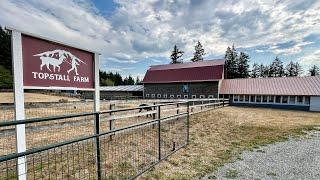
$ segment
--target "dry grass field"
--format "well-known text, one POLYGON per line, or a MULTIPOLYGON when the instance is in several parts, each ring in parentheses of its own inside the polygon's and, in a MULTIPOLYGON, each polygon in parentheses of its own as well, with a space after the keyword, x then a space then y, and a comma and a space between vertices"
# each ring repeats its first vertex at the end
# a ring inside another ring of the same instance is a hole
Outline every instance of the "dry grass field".
POLYGON ((320 125, 320 113, 316 113, 299 111, 282 110, 258 108, 230 107, 223 108, 193 115, 190 119, 190 144, 175 154, 159 164, 149 172, 143 175, 140 179, 193 179, 202 177, 209 173, 214 172, 217 168, 225 163, 233 161, 237 159, 243 150, 251 150, 260 146, 272 143, 278 141, 286 140, 289 136, 294 137, 301 135, 307 130, 311 130, 320 125))
MULTIPOLYGON (((66 97, 50 95, 35 93, 24 93, 25 97, 25 102, 59 102, 59 100, 63 99, 69 101, 79 101, 79 99, 77 98, 66 97)), ((14 101, 13 93, 11 92, 3 92, 1 93, 0 94, 0 103, 13 103, 14 101)))

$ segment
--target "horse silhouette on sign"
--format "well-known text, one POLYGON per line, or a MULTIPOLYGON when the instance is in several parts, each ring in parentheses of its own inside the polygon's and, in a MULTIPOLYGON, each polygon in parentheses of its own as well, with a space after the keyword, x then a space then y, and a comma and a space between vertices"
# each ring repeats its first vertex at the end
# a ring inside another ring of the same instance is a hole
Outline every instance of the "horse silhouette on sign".
POLYGON ((65 62, 71 65, 71 68, 67 71, 68 75, 73 69, 75 71, 76 75, 79 75, 76 67, 80 65, 80 63, 86 64, 86 63, 82 61, 71 53, 67 51, 58 49, 57 50, 49 51, 33 55, 34 56, 40 56, 41 63, 40 68, 41 72, 43 70, 43 66, 47 66, 46 67, 51 73, 50 65, 53 66, 53 72, 55 72, 57 67, 58 72, 60 72, 60 65, 64 62, 65 62), (70 58, 71 59, 71 63, 66 60, 70 58))

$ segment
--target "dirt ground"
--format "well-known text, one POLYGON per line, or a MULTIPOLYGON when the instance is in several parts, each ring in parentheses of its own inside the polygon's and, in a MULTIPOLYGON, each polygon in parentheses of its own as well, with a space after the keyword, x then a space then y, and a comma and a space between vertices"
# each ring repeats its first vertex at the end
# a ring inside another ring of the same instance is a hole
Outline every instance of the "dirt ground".
MULTIPOLYGON (((79 101, 79 99, 77 98, 66 97, 50 95, 35 93, 24 93, 25 97, 25 102, 58 102, 62 99, 70 101, 79 101)), ((0 94, 0 103, 13 103, 14 101, 13 93, 11 92, 3 92, 1 93, 0 94)))
POLYGON ((311 130, 320 125, 320 113, 297 111, 260 108, 230 107, 223 108, 202 113, 191 116, 190 121, 190 141, 189 145, 159 164, 150 171, 143 175, 140 179, 194 179, 203 177, 210 173, 214 172, 219 167, 226 163, 234 161, 240 158, 240 153, 245 150, 252 150, 261 146, 279 141, 283 141, 288 139, 288 137, 295 137, 304 134, 307 130, 311 130))

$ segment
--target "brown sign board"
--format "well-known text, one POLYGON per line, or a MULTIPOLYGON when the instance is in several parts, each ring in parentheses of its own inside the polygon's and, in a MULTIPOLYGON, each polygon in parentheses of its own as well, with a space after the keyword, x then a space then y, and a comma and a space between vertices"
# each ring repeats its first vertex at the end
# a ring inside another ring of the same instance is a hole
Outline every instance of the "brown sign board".
POLYGON ((42 39, 22 34, 22 48, 23 70, 23 83, 25 87, 32 89, 42 88, 69 89, 94 89, 94 53, 89 52, 61 44, 42 39))

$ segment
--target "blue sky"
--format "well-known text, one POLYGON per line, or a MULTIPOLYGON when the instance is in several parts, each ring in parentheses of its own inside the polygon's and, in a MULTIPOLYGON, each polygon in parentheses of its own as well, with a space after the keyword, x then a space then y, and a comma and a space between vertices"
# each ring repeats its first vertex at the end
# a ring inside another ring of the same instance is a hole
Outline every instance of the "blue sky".
POLYGON ((0 25, 9 26, 60 41, 101 52, 101 69, 108 71, 116 71, 125 76, 130 75, 142 78, 150 65, 170 63, 169 56, 174 44, 178 45, 185 53, 183 57, 186 63, 192 57, 195 43, 199 40, 203 44, 206 54, 205 59, 223 58, 226 48, 234 44, 238 51, 243 51, 249 54, 251 63, 261 63, 268 64, 277 56, 286 63, 291 60, 299 62, 306 70, 313 64, 320 65, 320 0, 277 0, 273 1, 265 0, 258 1, 254 0, 121 0, 53 0, 0 0, 0 25))

